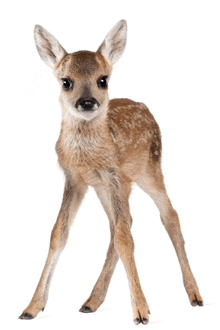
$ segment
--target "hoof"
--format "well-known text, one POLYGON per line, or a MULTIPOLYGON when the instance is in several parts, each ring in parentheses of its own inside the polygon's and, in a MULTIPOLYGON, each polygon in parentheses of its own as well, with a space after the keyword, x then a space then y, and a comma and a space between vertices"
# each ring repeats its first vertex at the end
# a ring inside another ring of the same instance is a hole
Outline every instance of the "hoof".
POLYGON ((144 318, 143 318, 142 322, 143 324, 147 324, 149 321, 148 319, 144 318))
POLYGON ((144 324, 148 324, 149 320, 145 318, 141 319, 137 318, 134 320, 135 325, 137 325, 141 323, 144 324))
POLYGON ((24 319, 29 320, 34 318, 32 314, 28 313, 24 313, 20 315, 19 318, 20 319, 24 319))
POLYGON ((82 306, 80 310, 78 311, 85 313, 92 313, 93 312, 91 308, 88 306, 82 306))
POLYGON ((197 306, 203 306, 203 301, 197 300, 193 300, 191 303, 191 305, 195 307, 195 306, 199 305, 197 306))
POLYGON ((140 319, 138 318, 137 317, 134 321, 135 325, 138 325, 140 323, 140 319))

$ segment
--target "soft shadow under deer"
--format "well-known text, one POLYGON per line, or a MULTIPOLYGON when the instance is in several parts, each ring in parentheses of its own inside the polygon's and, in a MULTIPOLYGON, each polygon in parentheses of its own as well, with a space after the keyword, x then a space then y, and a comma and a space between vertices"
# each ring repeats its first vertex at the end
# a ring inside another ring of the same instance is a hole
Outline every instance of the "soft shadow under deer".
POLYGON ((113 66, 123 54, 126 45, 127 25, 125 20, 120 20, 109 32, 96 52, 82 51, 67 53, 55 38, 41 26, 35 25, 34 35, 36 46, 41 58, 53 71, 60 85, 61 92, 59 98, 62 109, 62 122, 60 135, 56 145, 59 163, 65 174, 65 186, 61 208, 56 222, 52 231, 48 256, 37 288, 29 305, 23 312, 19 319, 32 319, 44 308, 47 302, 49 287, 56 264, 60 255, 66 244, 71 225, 89 185, 93 187, 108 217, 110 225, 111 237, 106 259, 101 273, 89 297, 82 306, 80 311, 86 313, 95 312, 104 301, 110 281, 119 258, 121 258, 127 274, 130 288, 134 324, 147 324, 149 320, 149 307, 141 287, 134 259, 134 244, 131 232, 132 220, 129 209, 129 198, 131 187, 134 182, 152 197, 160 212, 162 222, 166 229, 175 248, 182 272, 184 285, 191 304, 202 306, 203 302, 195 279, 190 268, 185 251, 183 238, 177 213, 173 208, 166 191, 161 166, 161 137, 159 128, 153 116, 144 104, 127 99, 115 99, 109 100, 108 91, 108 85, 113 66))

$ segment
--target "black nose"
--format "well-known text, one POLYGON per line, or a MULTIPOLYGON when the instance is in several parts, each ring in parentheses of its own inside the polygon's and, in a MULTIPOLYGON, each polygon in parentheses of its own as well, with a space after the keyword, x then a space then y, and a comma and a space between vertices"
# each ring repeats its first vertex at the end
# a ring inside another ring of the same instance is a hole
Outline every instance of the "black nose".
POLYGON ((94 98, 87 98, 85 99, 82 98, 78 99, 78 100, 76 104, 76 108, 79 108, 79 110, 93 110, 98 107, 94 107, 95 105, 99 106, 98 101, 94 98))
POLYGON ((80 104, 81 107, 86 110, 91 110, 93 107, 95 103, 94 101, 90 99, 88 99, 81 101, 80 104))

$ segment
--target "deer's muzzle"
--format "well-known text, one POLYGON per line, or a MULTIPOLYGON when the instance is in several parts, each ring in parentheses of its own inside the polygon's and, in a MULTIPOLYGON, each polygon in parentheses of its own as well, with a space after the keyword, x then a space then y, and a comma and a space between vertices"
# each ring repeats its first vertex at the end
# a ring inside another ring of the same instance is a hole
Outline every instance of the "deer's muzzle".
POLYGON ((79 98, 77 101, 75 106, 78 110, 83 111, 92 111, 97 110, 100 104, 99 103, 95 98, 79 98))

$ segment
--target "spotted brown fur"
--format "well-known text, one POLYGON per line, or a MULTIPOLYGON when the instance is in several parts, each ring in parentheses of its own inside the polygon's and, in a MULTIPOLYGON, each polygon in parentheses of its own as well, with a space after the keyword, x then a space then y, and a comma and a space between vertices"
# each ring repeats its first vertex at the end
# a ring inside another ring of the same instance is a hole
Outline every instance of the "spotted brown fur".
POLYGON ((176 251, 182 272, 184 285, 190 301, 193 306, 203 304, 197 284, 190 268, 185 249, 178 216, 171 203, 167 194, 161 169, 161 136, 159 127, 149 109, 142 103, 133 101, 129 99, 109 99, 107 88, 102 89, 97 82, 100 77, 105 76, 110 78, 113 64, 119 59, 123 52, 126 42, 126 21, 121 19, 107 35, 97 52, 81 51, 68 54, 53 36, 40 26, 35 26, 35 40, 38 52, 43 61, 53 69, 56 77, 61 85, 60 102, 62 110, 62 121, 60 135, 56 145, 58 161, 65 175, 65 185, 62 204, 55 224, 51 234, 49 253, 38 285, 31 301, 20 317, 22 319, 32 319, 46 306, 50 284, 54 270, 60 255, 66 244, 71 225, 89 186, 93 187, 109 219, 111 238, 104 265, 100 275, 89 297, 82 306, 80 311, 86 313, 95 312, 104 301, 110 281, 119 258, 123 262, 129 281, 134 322, 147 324, 149 320, 149 307, 141 287, 134 258, 134 242, 131 231, 132 219, 129 207, 129 198, 133 182, 151 196, 159 210, 162 222, 168 233, 176 251), (62 82, 67 77, 75 83, 67 93, 66 88, 62 88, 62 82), (92 98, 98 101, 94 103, 87 101, 91 106, 88 111, 80 103, 83 98, 92 98))

